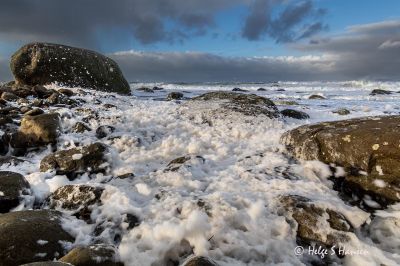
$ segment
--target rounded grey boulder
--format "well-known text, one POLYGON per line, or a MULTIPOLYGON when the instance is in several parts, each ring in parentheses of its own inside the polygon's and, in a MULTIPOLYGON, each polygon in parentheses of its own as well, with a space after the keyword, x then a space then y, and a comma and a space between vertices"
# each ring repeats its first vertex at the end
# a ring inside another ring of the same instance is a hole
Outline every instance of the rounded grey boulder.
POLYGON ((20 174, 8 171, 0 171, 0 213, 5 213, 9 211, 13 208, 19 205, 21 195, 24 191, 29 190, 30 186, 26 179, 20 174))
POLYGON ((61 213, 55 211, 43 210, 35 211, 31 210, 29 211, 18 211, 0 215, 0 261, 2 266, 13 266, 33 262, 52 260, 61 256, 65 253, 62 242, 73 242, 74 238, 65 231, 63 229, 60 224, 61 213))
POLYGON ((123 94, 130 94, 130 88, 119 67, 112 59, 93 51, 63 45, 46 43, 30 43, 19 49, 16 53, 12 55, 10 66, 17 84, 38 85, 44 85, 56 82, 68 86, 78 86, 108 92, 115 92, 123 94))

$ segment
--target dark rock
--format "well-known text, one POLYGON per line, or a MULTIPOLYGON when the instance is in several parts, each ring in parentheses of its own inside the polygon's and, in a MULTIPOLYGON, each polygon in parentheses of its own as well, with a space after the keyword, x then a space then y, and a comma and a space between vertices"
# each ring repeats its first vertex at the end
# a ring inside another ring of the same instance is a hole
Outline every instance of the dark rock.
POLYGON ((45 99, 52 95, 54 92, 53 90, 49 90, 43 86, 39 85, 35 85, 37 86, 33 86, 33 89, 40 99, 45 99))
POLYGON ((70 263, 75 266, 93 266, 97 265, 102 266, 123 266, 123 263, 120 261, 118 252, 114 246, 102 244, 98 244, 96 245, 92 245, 84 247, 77 247, 73 249, 67 254, 58 261, 70 263))
POLYGON ((70 97, 74 95, 74 92, 71 90, 64 88, 62 88, 58 90, 58 92, 67 96, 70 97))
POLYGON ((130 230, 139 225, 140 223, 140 221, 138 217, 132 214, 128 213, 127 215, 126 213, 126 221, 128 224, 128 225, 127 229, 130 230))
POLYGON ((374 89, 370 94, 371 96, 378 95, 388 95, 393 93, 390 91, 385 90, 381 89, 374 89))
POLYGON ((304 112, 291 109, 285 109, 281 111, 281 113, 283 116, 292 118, 297 119, 307 119, 311 117, 306 113, 304 112))
POLYGON ((13 165, 17 165, 25 161, 23 160, 13 156, 0 156, 0 166, 2 166, 4 164, 13 165))
POLYGON ((181 156, 183 157, 179 157, 169 162, 165 170, 163 170, 167 172, 169 171, 174 172, 178 170, 187 162, 192 161, 190 160, 198 161, 204 164, 205 160, 202 156, 181 156))
POLYGON ((75 148, 67 150, 58 151, 43 158, 40 164, 40 171, 44 172, 50 170, 56 170, 57 175, 67 175, 71 179, 75 178, 77 174, 87 172, 91 173, 104 172, 105 168, 103 164, 107 162, 104 156, 107 150, 107 148, 104 144, 100 143, 95 143, 90 145, 79 148, 75 148))
POLYGON ((13 123, 13 119, 9 116, 5 115, 1 115, 0 113, 0 126, 4 126, 8 124, 13 123))
POLYGON ((112 104, 104 104, 103 107, 109 109, 113 108, 117 108, 118 107, 112 104))
MULTIPOLYGON (((57 138, 59 134, 59 130, 60 126, 59 121, 59 114, 55 113, 48 114, 43 114, 32 116, 24 116, 21 121, 21 125, 18 134, 20 135, 15 137, 23 142, 21 143, 30 147, 39 146, 49 144, 53 144, 57 142, 57 138)), ((18 145, 15 146, 18 147, 18 145)))
POLYGON ((156 86, 154 86, 152 90, 155 91, 160 90, 164 90, 164 88, 156 86))
POLYGON ((66 185, 59 188, 50 195, 48 200, 50 208, 61 208, 69 210, 76 210, 80 208, 84 208, 89 206, 100 202, 100 198, 102 193, 104 189, 99 187, 95 187, 86 185, 66 185))
POLYGON ((180 92, 172 92, 168 94, 167 99, 168 100, 178 100, 182 98, 183 98, 184 94, 180 92))
POLYGON ((5 100, 6 101, 16 101, 20 98, 18 96, 13 93, 9 92, 3 92, 1 95, 1 99, 5 100))
POLYGON ((55 105, 59 104, 66 105, 76 105, 77 102, 76 101, 69 98, 65 95, 58 92, 54 92, 45 100, 51 105, 55 105))
POLYGON ((74 215, 78 218, 86 220, 90 220, 90 216, 91 212, 90 206, 96 204, 100 204, 100 198, 104 189, 99 187, 95 187, 86 185, 67 185, 57 189, 56 191, 51 194, 47 200, 49 207, 53 209, 60 209, 60 208, 71 211, 74 211, 74 215))
POLYGON ((20 198, 23 193, 27 194, 29 192, 30 186, 26 179, 20 174, 12 172, 6 171, 0 171, 0 213, 5 213, 9 211, 20 204, 20 198))
POLYGON ((153 93, 155 92, 151 89, 146 87, 141 87, 135 90, 148 93, 153 93))
POLYGON ((400 179, 396 177, 400 174, 400 141, 399 134, 400 116, 383 116, 381 117, 370 117, 301 126, 284 134, 281 140, 295 157, 306 160, 319 160, 326 163, 332 163, 344 167, 348 171, 348 175, 342 180, 338 179, 337 189, 353 198, 358 199, 362 202, 366 195, 384 207, 390 204, 400 201, 399 193, 400 189, 400 179))
POLYGON ((264 115, 270 118, 276 118, 280 116, 279 112, 274 103, 270 100, 264 97, 259 96, 254 94, 244 94, 229 92, 217 91, 219 92, 210 92, 193 98, 188 101, 186 106, 189 106, 193 103, 205 103, 204 108, 208 107, 205 111, 213 113, 215 115, 220 116, 225 114, 228 112, 237 112, 249 116, 253 116, 264 115), (217 105, 215 110, 210 109, 212 103, 217 105))
POLYGON ((310 95, 308 99, 322 99, 320 100, 326 99, 324 96, 318 95, 311 95, 311 97, 310 95))
POLYGON ((239 88, 235 88, 231 90, 234 92, 248 92, 248 90, 243 89, 239 88))
POLYGON ((300 104, 295 101, 288 101, 282 100, 284 101, 275 101, 275 104, 278 105, 287 105, 291 106, 294 105, 298 105, 300 104))
POLYGON ((77 122, 73 127, 73 132, 80 133, 82 133, 86 131, 91 131, 91 128, 87 125, 86 124, 81 122, 77 122))
POLYGON ((122 179, 133 178, 136 176, 132 173, 125 173, 127 174, 123 174, 116 177, 118 179, 122 179))
POLYGON ((96 130, 96 137, 100 139, 104 138, 108 136, 114 132, 115 131, 115 127, 107 125, 105 125, 98 127, 96 130))
POLYGON ((267 91, 267 89, 263 88, 258 88, 257 91, 267 91))
POLYGON ((71 264, 67 263, 60 262, 54 261, 45 261, 41 262, 37 262, 31 263, 20 265, 21 266, 71 266, 71 264))
POLYGON ((335 113, 339 115, 346 115, 350 114, 350 111, 348 109, 342 108, 334 111, 332 112, 335 113))
POLYGON ((67 233, 60 225, 60 221, 61 213, 48 210, 40 210, 34 211, 24 211, 12 212, 0 215, 0 260, 3 266, 13 266, 31 262, 47 260, 52 260, 64 254, 64 249, 61 241, 70 242, 74 242, 74 238, 67 233))
POLYGON ((130 88, 128 83, 123 76, 121 71, 117 64, 111 59, 93 51, 56 44, 42 43, 32 43, 26 45, 21 48, 12 56, 10 65, 17 84, 38 85, 44 85, 56 82, 72 87, 82 87, 91 88, 96 90, 126 94, 130 94, 130 88))
POLYGON ((217 266, 219 265, 212 260, 212 259, 202 256, 193 256, 195 257, 191 257, 185 261, 182 265, 183 266, 217 266))
POLYGON ((285 89, 281 88, 282 89, 278 89, 275 91, 281 92, 285 91, 285 89))
POLYGON ((312 245, 313 243, 317 243, 318 245, 330 248, 335 245, 337 246, 350 240, 348 233, 354 231, 354 229, 349 221, 341 214, 335 211, 316 206, 309 199, 295 195, 289 195, 287 196, 282 196, 280 199, 286 214, 290 213, 297 224, 297 240, 298 244, 312 245), (319 226, 324 226, 324 230, 317 230, 319 226))
POLYGON ((44 111, 43 110, 39 108, 34 108, 36 109, 33 109, 29 111, 26 112, 25 115, 34 116, 39 115, 44 113, 44 111))

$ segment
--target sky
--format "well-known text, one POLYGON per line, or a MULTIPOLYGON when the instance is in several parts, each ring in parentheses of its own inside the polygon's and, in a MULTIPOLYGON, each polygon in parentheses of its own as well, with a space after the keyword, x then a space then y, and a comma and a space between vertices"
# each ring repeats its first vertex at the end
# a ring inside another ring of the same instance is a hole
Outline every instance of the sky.
POLYGON ((247 82, 335 80, 400 80, 400 0, 303 0, 299 1, 289 0, 116 0, 0 0, 0 80, 6 81, 13 78, 9 68, 9 57, 21 46, 30 42, 47 42, 63 44, 94 50, 105 54, 117 61, 129 82, 247 82))

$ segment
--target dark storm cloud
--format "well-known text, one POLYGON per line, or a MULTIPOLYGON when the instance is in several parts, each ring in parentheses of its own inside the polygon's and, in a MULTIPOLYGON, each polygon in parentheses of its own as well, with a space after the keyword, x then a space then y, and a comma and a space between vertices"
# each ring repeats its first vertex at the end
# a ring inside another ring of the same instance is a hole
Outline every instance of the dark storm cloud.
POLYGON ((204 0, 200 1, 192 0, 162 0, 158 1, 140 0, 82 0, 68 1, 46 0, 2 0, 0 4, 0 33, 3 39, 9 39, 44 40, 75 44, 85 46, 95 46, 98 30, 112 30, 119 28, 126 30, 135 38, 143 43, 150 43, 158 41, 167 41, 174 37, 181 38, 182 34, 174 34, 183 29, 201 29, 213 25, 213 19, 216 12, 234 5, 247 2, 244 0, 204 0), (171 20, 177 23, 177 29, 171 29, 166 26, 165 20, 171 20))
POLYGON ((220 11, 226 10, 237 5, 241 5, 251 10, 244 27, 243 36, 251 40, 259 39, 268 30, 269 35, 279 41, 294 40, 293 30, 295 26, 302 23, 309 16, 315 16, 315 11, 310 0, 295 5, 293 0, 286 5, 286 1, 270 0, 162 0, 155 1, 143 0, 73 0, 69 1, 49 0, 0 0, 0 38, 4 41, 18 41, 22 42, 35 41, 43 41, 56 42, 90 48, 98 48, 102 38, 114 38, 118 42, 130 43, 129 38, 133 38, 144 44, 159 42, 183 41, 193 35, 205 34, 209 28, 215 26, 214 16, 220 11), (270 15, 274 8, 280 6, 283 1, 286 8, 280 15, 272 20, 270 15), (123 30, 124 34, 115 34, 119 30, 123 30))
POLYGON ((242 32, 242 36, 250 40, 258 40, 268 36, 274 38, 278 42, 291 42, 305 38, 307 38, 327 28, 320 20, 326 11, 322 9, 318 9, 313 6, 313 2, 310 0, 300 2, 289 2, 281 13, 277 16, 273 17, 271 10, 272 10, 271 6, 277 5, 277 3, 282 1, 264 0, 255 0, 252 6, 251 11, 247 18, 242 32))

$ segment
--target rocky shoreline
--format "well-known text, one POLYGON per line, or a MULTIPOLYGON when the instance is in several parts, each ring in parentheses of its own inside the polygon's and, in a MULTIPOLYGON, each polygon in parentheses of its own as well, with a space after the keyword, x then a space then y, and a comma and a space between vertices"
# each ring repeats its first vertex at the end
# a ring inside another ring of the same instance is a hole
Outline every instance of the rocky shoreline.
MULTIPOLYGON (((85 178, 89 180, 96 176, 107 177, 98 185, 79 183, 60 186, 44 198, 37 198, 26 177, 16 172, 0 171, 0 266, 23 265, 124 265, 118 249, 124 235, 127 235, 145 219, 132 210, 122 210, 118 217, 103 217, 98 213, 108 192, 106 186, 112 181, 122 182, 136 178, 134 173, 128 172, 118 175, 112 172, 114 149, 110 149, 109 142, 120 141, 124 136, 118 133, 113 123, 119 117, 111 117, 108 124, 100 124, 96 122, 103 112, 120 108, 111 103, 114 96, 110 93, 111 102, 105 103, 96 98, 96 91, 114 92, 127 95, 130 90, 118 67, 112 60, 93 52, 65 46, 38 43, 25 46, 12 57, 11 65, 16 81, 1 85, 0 118, 0 127, 3 132, 0 143, 1 163, 17 167, 27 159, 29 154, 40 154, 39 169, 44 175, 61 176, 72 182, 85 178), (62 221, 74 218, 80 223, 92 226, 88 233, 90 240, 78 245, 74 244, 79 237, 62 221), (67 134, 88 134, 93 141, 81 143, 63 137, 67 134), (85 87, 93 90, 59 88, 53 90, 50 85, 53 81, 72 87, 85 87), (95 108, 84 107, 88 97, 93 95, 95 108), (73 116, 74 124, 64 125, 73 116), (73 110, 69 114, 64 109, 73 110)), ((400 140, 398 131, 400 116, 380 116, 300 126, 283 134, 280 142, 287 148, 282 150, 282 156, 293 162, 317 160, 330 166, 328 177, 332 191, 338 191, 343 203, 363 212, 365 216, 360 224, 350 220, 348 215, 300 195, 282 193, 277 199, 276 212, 294 226, 297 244, 306 247, 316 244, 328 248, 345 244, 356 238, 355 231, 361 231, 367 234, 382 224, 396 222, 375 215, 375 210, 383 210, 400 201, 400 183, 397 176, 399 172, 400 140)), ((286 117, 294 119, 309 119, 308 113, 288 108, 280 111, 274 102, 269 99, 236 88, 233 92, 209 92, 193 98, 185 97, 183 92, 172 92, 164 99, 170 101, 184 101, 177 109, 178 116, 206 128, 222 123, 228 126, 241 119, 246 128, 269 121, 283 121, 286 117)), ((210 258, 200 256, 196 245, 188 244, 190 237, 181 239, 181 250, 163 254, 157 265, 218 265, 210 258)), ((170 174, 186 169, 201 167, 207 160, 200 155, 180 156, 169 162, 162 172, 170 174)), ((334 254, 321 259, 307 258, 306 263, 331 263, 343 258, 334 254)), ((196 206, 206 216, 212 216, 211 208, 206 201, 197 200, 196 206)), ((132 141, 135 147, 156 141, 157 136, 145 136, 132 141)), ((274 175, 282 174, 283 179, 297 179, 291 173, 275 169, 274 175)), ((141 88, 141 92, 150 94, 163 88, 141 88)), ((154 196, 154 200, 162 200, 166 193, 161 191, 154 196)), ((212 237, 208 241, 200 240, 200 246, 209 247, 212 237)), ((146 185, 136 189, 146 194, 146 185)), ((324 100, 322 96, 316 95, 310 99, 324 100)), ((377 89, 373 94, 388 94, 377 89)), ((346 114, 343 110, 338 113, 346 114)))

